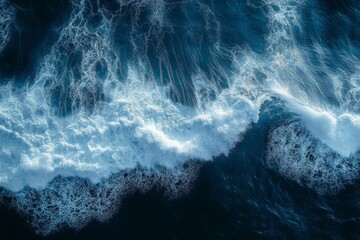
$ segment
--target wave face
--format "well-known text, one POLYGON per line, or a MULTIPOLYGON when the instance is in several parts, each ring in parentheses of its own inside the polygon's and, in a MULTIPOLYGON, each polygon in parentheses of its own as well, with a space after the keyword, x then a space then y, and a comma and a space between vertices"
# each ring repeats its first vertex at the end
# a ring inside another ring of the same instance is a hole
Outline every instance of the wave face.
POLYGON ((360 122, 360 40, 359 7, 355 0, 332 4, 327 1, 289 1, 281 0, 221 1, 116 0, 102 1, 80 0, 57 3, 26 1, 19 3, 3 0, 0 4, 0 74, 1 78, 0 97, 0 184, 3 188, 2 197, 12 199, 11 205, 27 217, 38 233, 46 235, 64 227, 81 228, 93 218, 103 222, 115 213, 123 197, 137 190, 145 191, 154 187, 164 188, 167 196, 176 197, 188 192, 202 163, 221 155, 227 156, 252 124, 256 124, 265 101, 287 116, 273 124, 273 129, 269 134, 266 162, 268 166, 287 178, 313 189, 322 194, 336 193, 359 178, 360 122), (43 26, 31 28, 25 20, 31 18, 35 22, 46 22, 43 26), (34 39, 27 45, 24 39, 33 35, 34 39), (343 28, 335 27, 340 22, 343 28))

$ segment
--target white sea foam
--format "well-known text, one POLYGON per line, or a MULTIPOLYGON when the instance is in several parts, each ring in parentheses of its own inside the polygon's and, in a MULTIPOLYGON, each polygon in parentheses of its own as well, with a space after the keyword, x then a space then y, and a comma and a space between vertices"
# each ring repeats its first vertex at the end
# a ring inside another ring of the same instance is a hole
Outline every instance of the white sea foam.
POLYGON ((262 100, 255 102, 240 94, 241 81, 235 80, 231 87, 222 91, 212 103, 202 110, 173 103, 166 95, 166 88, 162 88, 150 83, 143 82, 138 74, 132 69, 126 84, 119 84, 111 90, 111 101, 104 103, 91 115, 81 110, 74 115, 63 118, 59 118, 52 115, 43 90, 36 85, 27 90, 22 98, 11 92, 10 86, 2 89, 1 113, 0 120, 2 124, 0 131, 6 144, 2 146, 2 153, 5 157, 3 163, 1 185, 13 190, 19 190, 26 185, 42 189, 53 178, 58 175, 87 177, 95 182, 121 170, 134 167, 139 164, 148 167, 159 165, 173 167, 190 159, 211 160, 214 155, 227 154, 251 122, 257 121, 258 111, 262 100))
POLYGON ((53 116, 43 94, 43 90, 35 87, 26 91, 24 100, 12 93, 10 87, 2 88, 1 117, 0 115, 1 126, 0 131, 6 144, 1 146, 3 155, 1 185, 13 190, 19 190, 26 185, 42 189, 53 178, 58 175, 87 177, 95 182, 121 170, 134 167, 139 164, 148 167, 159 165, 173 167, 190 159, 211 160, 214 155, 227 154, 251 122, 257 120, 260 100, 257 104, 240 94, 237 88, 241 87, 236 80, 229 89, 223 90, 211 104, 206 109, 197 109, 173 103, 166 95, 166 89, 160 88, 153 84, 143 82, 133 69, 126 84, 121 84, 113 89, 111 101, 104 104, 92 114, 80 111, 73 115, 66 118, 58 118, 53 116))
POLYGON ((126 66, 128 70, 127 79, 118 79, 119 57, 111 44, 112 14, 100 8, 101 21, 94 27, 89 25, 86 19, 86 0, 74 3, 74 10, 67 25, 61 30, 59 39, 40 65, 34 84, 21 90, 13 90, 11 83, 0 88, 0 134, 2 141, 0 149, 0 185, 15 192, 6 192, 13 200, 13 204, 41 234, 48 234, 66 225, 73 228, 80 228, 93 218, 102 221, 107 220, 116 210, 122 197, 136 190, 143 191, 155 186, 164 187, 169 196, 177 196, 188 189, 198 170, 197 162, 186 165, 189 160, 207 161, 221 154, 227 155, 252 122, 256 122, 261 104, 267 96, 253 85, 251 79, 255 78, 255 61, 250 55, 242 57, 242 61, 233 60, 238 66, 238 74, 231 78, 226 89, 220 90, 212 83, 202 84, 208 79, 200 72, 192 77, 197 107, 174 103, 169 97, 170 85, 160 85, 147 78, 148 74, 141 68, 141 56, 138 63, 130 63, 126 66), (100 76, 97 70, 98 65, 104 70, 100 76))
MULTIPOLYGON (((0 185, 17 192, 7 192, 14 199, 13 204, 19 211, 27 216, 39 233, 48 234, 65 225, 80 228, 93 218, 104 221, 115 212, 122 197, 137 189, 145 190, 155 186, 162 186, 174 196, 188 189, 198 170, 197 164, 185 168, 184 164, 190 160, 207 161, 221 154, 227 155, 252 122, 256 122, 262 102, 270 96, 277 96, 286 102, 289 109, 300 115, 304 124, 291 123, 274 130, 270 137, 267 162, 282 174, 321 192, 336 191, 357 177, 356 158, 353 154, 358 150, 359 119, 356 115, 335 110, 320 103, 316 80, 301 49, 297 49, 293 34, 293 28, 301 29, 300 12, 303 1, 268 0, 269 16, 268 55, 260 57, 248 50, 242 49, 240 54, 233 53, 232 61, 238 72, 232 74, 225 89, 220 90, 218 85, 208 80, 200 70, 190 78, 197 106, 186 106, 171 100, 169 96, 173 88, 171 82, 167 85, 158 85, 146 70, 147 57, 136 51, 137 61, 121 66, 122 62, 111 40, 113 14, 101 8, 98 13, 102 20, 94 27, 85 19, 87 1, 75 1, 70 19, 61 31, 59 38, 40 65, 33 85, 15 92, 10 84, 0 88, 0 136, 3 141, 0 147, 0 185), (129 70, 126 79, 119 79, 118 72, 120 68, 129 70), (330 161, 337 163, 326 169, 330 161), (298 144, 309 147, 298 148, 298 144), (339 182, 336 186, 332 184, 335 180, 339 182), (302 127, 308 127, 310 134, 302 127)), ((157 30, 166 24, 163 1, 135 1, 140 6, 152 6, 149 20, 157 30)), ((120 1, 120 7, 125 7, 131 1, 120 1)), ((131 39, 132 44, 136 47, 137 39, 131 39)))
POLYGON ((17 209, 30 223, 38 234, 47 235, 59 230, 63 227, 68 227, 77 230, 81 229, 90 221, 94 219, 98 221, 103 222, 111 218, 120 206, 123 198, 136 191, 145 192, 153 188, 164 192, 165 196, 172 198, 176 198, 186 193, 190 190, 199 170, 200 164, 191 161, 183 165, 170 169, 159 167, 148 169, 138 167, 120 172, 95 184, 86 179, 75 177, 71 178, 57 177, 49 184, 47 188, 40 190, 27 187, 20 191, 15 193, 9 192, 2 193, 0 197, 6 197, 12 199, 11 205, 17 209))
MULTIPOLYGON (((254 91, 255 87, 247 80, 254 77, 253 62, 244 58, 239 65, 239 74, 231 80, 227 89, 215 92, 211 83, 194 89, 199 102, 204 102, 202 109, 191 107, 172 102, 167 95, 168 86, 159 86, 155 83, 146 79, 146 74, 129 64, 128 69, 128 78, 124 81, 118 81, 116 73, 118 65, 116 52, 112 50, 110 40, 111 15, 104 10, 100 12, 103 18, 96 29, 90 29, 84 16, 86 1, 81 1, 74 11, 68 24, 62 31, 59 39, 41 65, 34 85, 19 92, 13 92, 10 85, 1 88, 1 99, 0 132, 8 144, 3 145, 1 152, 4 158, 0 185, 15 191, 22 189, 25 185, 37 188, 44 188, 49 181, 58 175, 84 177, 96 182, 121 170, 134 168, 138 165, 145 167, 164 166, 171 168, 191 159, 208 160, 221 154, 227 154, 250 124, 257 121, 259 108, 266 95, 254 91), (54 116, 52 93, 62 94, 59 101, 67 94, 68 89, 73 113, 65 117, 54 116), (78 62, 74 62, 80 73, 75 72, 63 63, 72 53, 79 53, 78 62), (95 69, 99 59, 103 60, 108 72, 104 79, 99 78, 95 69), (201 93, 213 91, 216 96, 213 100, 201 99, 201 93), (94 102, 93 112, 89 113, 86 109, 89 100, 94 102), (104 96, 104 100, 95 100, 100 89, 104 96)), ((194 86, 198 86, 206 80, 201 74, 193 77, 194 86)))

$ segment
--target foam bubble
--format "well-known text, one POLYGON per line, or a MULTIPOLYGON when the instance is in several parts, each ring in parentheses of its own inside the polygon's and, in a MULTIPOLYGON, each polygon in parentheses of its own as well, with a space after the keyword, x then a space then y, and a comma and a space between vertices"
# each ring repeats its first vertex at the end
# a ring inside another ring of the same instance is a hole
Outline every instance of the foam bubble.
POLYGON ((353 154, 348 157, 344 157, 314 137, 306 128, 302 122, 294 121, 282 125, 271 132, 269 137, 266 160, 269 167, 276 170, 282 175, 290 179, 295 181, 299 184, 315 190, 321 194, 335 194, 347 185, 352 183, 359 178, 360 162, 359 153, 353 154))

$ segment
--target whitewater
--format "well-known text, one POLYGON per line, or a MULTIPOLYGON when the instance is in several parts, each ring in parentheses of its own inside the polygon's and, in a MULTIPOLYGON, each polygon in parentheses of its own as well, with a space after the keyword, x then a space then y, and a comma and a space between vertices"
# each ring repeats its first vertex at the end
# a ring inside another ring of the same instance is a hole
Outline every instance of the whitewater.
MULTIPOLYGON (((314 15, 312 21, 308 20, 316 3, 310 1, 272 0, 236 2, 240 9, 251 9, 265 16, 259 26, 258 39, 244 35, 244 43, 228 43, 223 35, 229 31, 235 35, 250 31, 246 26, 226 29, 226 22, 216 8, 206 1, 120 0, 108 5, 101 1, 76 0, 72 3, 69 15, 63 26, 54 30, 58 33, 57 38, 38 62, 33 79, 19 87, 16 79, 4 79, 0 89, 0 184, 3 188, 1 196, 11 197, 13 207, 26 216, 38 233, 46 235, 64 227, 81 228, 93 219, 105 221, 115 214, 122 199, 136 190, 145 191, 157 186, 165 188, 169 198, 181 196, 191 189, 202 163, 223 155, 227 156, 237 143, 241 141, 246 131, 258 122, 265 103, 290 115, 269 132, 265 163, 284 177, 315 190, 321 194, 334 194, 359 178, 360 124, 360 47, 358 42, 349 38, 336 43, 334 51, 320 33, 326 19, 314 15), (179 7, 184 15, 171 13, 179 7), (309 36, 309 28, 314 30, 313 36, 309 36)), ((23 11, 17 6, 4 0, 0 1, 0 54, 12 40, 17 11, 23 11)), ((359 9, 354 14, 359 18, 359 9)))

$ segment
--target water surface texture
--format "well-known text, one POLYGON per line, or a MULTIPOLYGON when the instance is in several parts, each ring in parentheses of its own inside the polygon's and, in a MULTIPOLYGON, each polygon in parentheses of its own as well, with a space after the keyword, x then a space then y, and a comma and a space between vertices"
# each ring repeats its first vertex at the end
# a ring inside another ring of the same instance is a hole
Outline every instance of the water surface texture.
POLYGON ((0 0, 0 239, 34 238, 69 239, 276 239, 360 239, 360 193, 358 189, 360 174, 360 3, 356 0, 129 0, 0 0))

